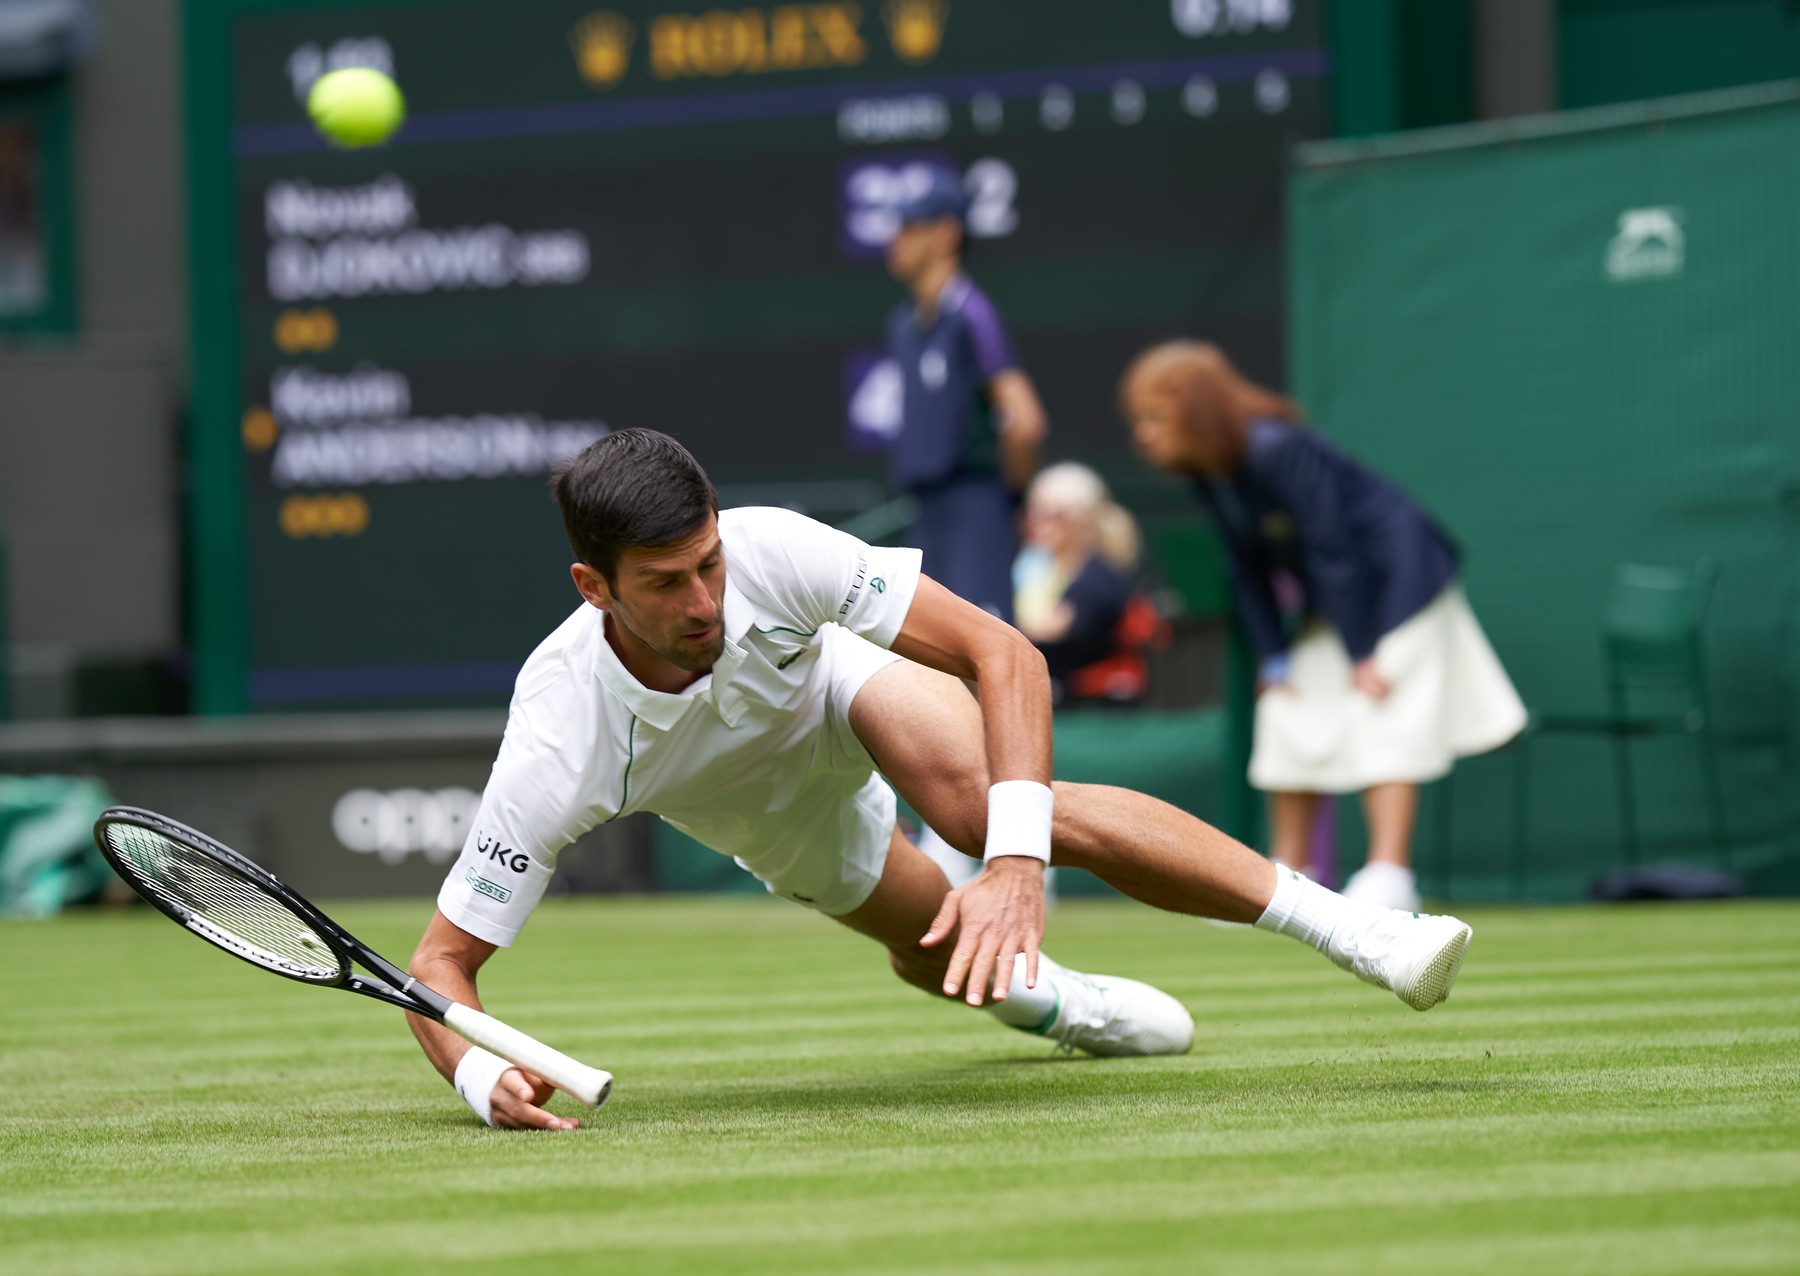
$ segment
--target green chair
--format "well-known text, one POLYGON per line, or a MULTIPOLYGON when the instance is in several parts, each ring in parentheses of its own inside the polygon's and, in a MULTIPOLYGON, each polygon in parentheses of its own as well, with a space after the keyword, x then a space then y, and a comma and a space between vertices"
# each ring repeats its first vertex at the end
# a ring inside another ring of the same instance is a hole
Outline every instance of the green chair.
POLYGON ((1516 892, 1525 893, 1532 743, 1538 737, 1551 734, 1603 735, 1613 742, 1616 794, 1626 864, 1635 866, 1641 853, 1631 746, 1640 739, 1667 734, 1686 734, 1694 743, 1712 842, 1730 860, 1720 774, 1707 689, 1702 634, 1717 570, 1712 560, 1703 560, 1691 569, 1627 564, 1617 568, 1603 617, 1602 644, 1606 673, 1609 711, 1599 716, 1531 711, 1527 726, 1514 743, 1513 877, 1516 892))

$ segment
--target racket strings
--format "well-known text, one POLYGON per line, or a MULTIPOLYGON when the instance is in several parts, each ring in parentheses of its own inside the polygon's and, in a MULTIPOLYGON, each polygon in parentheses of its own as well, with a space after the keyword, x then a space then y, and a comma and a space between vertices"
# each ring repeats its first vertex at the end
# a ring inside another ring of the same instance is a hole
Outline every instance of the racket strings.
POLYGON ((111 823, 104 832, 118 864, 137 890, 177 909, 186 925, 204 938, 254 962, 290 976, 324 982, 340 979, 345 969, 342 959, 311 927, 273 895, 202 852, 139 826, 111 823))

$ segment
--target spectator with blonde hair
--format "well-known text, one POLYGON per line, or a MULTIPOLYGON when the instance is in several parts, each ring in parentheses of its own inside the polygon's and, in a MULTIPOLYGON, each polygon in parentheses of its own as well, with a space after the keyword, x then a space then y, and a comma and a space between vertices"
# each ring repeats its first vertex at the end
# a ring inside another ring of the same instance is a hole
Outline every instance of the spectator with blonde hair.
POLYGON ((1015 568, 1015 623, 1044 654, 1054 683, 1061 689, 1073 672, 1113 654, 1118 625, 1130 600, 1140 541, 1131 515, 1113 501, 1104 480, 1088 466, 1066 461, 1043 470, 1028 488, 1025 512, 1025 547, 1015 568))
POLYGON ((1250 382, 1213 344, 1176 340, 1141 353, 1121 382, 1121 400, 1139 453, 1160 470, 1189 477, 1223 539, 1237 611, 1261 659, 1250 781, 1271 796, 1272 854, 1287 867, 1304 866, 1319 794, 1361 792, 1370 838, 1369 861, 1344 887, 1349 897, 1409 911, 1419 907, 1410 850, 1420 784, 1448 774, 1456 759, 1497 748, 1523 729, 1525 709, 1462 594, 1457 550, 1435 521, 1397 486, 1302 425, 1300 408, 1290 399, 1250 382))

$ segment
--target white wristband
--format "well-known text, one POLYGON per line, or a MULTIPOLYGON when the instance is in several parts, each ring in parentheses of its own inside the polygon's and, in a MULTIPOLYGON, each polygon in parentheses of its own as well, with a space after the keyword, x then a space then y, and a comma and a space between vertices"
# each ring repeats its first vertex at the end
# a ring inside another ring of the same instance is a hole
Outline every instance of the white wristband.
POLYGON ((454 1088, 470 1107, 487 1125, 492 1126, 491 1098, 493 1089, 503 1074, 516 1066, 507 1060, 479 1047, 470 1047, 457 1066, 454 1076, 454 1088))
POLYGON ((1031 857, 1048 865, 1051 858, 1051 836, 1054 795, 1051 787, 1032 781, 1010 780, 994 783, 989 790, 988 824, 984 856, 985 861, 1007 856, 1031 857))

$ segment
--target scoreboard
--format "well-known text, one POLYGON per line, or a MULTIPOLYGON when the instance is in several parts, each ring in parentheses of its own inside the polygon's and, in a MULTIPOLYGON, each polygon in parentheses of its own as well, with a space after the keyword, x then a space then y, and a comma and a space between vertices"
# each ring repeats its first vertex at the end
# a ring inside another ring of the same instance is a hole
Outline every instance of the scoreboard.
POLYGON ((726 500, 789 504, 834 522, 884 499, 881 451, 897 422, 898 377, 880 355, 884 315, 904 296, 881 261, 896 204, 931 164, 961 170, 970 195, 968 272, 995 298, 1051 416, 1050 456, 1122 463, 1128 447, 1113 399, 1123 364, 1145 343, 1183 333, 1219 339, 1254 376, 1281 379, 1282 172, 1288 146, 1326 133, 1321 0, 864 0, 701 7, 673 0, 451 0, 350 4, 272 0, 195 0, 186 7, 194 322, 195 634, 198 707, 218 711, 499 700, 529 649, 577 603, 546 479, 557 459, 611 428, 647 425, 679 436, 710 469, 726 500), (387 70, 407 95, 408 121, 385 147, 334 150, 308 125, 302 102, 317 76, 348 64, 387 70))

